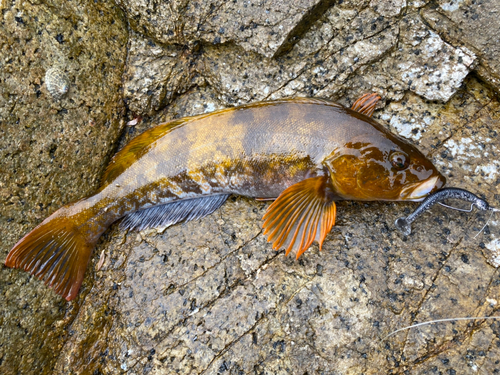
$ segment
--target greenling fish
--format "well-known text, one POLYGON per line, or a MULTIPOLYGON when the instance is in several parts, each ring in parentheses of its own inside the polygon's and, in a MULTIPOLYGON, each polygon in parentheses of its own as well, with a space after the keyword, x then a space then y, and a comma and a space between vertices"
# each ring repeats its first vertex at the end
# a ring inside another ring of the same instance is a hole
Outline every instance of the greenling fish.
POLYGON ((95 195, 62 207, 21 239, 8 254, 5 263, 8 267, 22 268, 41 279, 67 300, 75 298, 82 282, 93 249, 99 237, 112 223, 121 218, 123 227, 142 229, 160 225, 165 227, 181 221, 201 218, 212 213, 232 194, 273 201, 263 218, 264 233, 274 249, 286 248, 286 255, 292 250, 297 251, 297 259, 315 240, 321 246, 336 220, 336 200, 391 201, 419 201, 445 184, 445 179, 422 153, 406 141, 392 134, 370 117, 380 96, 372 94, 363 96, 349 109, 326 100, 303 98, 256 103, 197 116, 173 120, 146 131, 134 139, 115 155, 105 173, 102 186, 95 195))

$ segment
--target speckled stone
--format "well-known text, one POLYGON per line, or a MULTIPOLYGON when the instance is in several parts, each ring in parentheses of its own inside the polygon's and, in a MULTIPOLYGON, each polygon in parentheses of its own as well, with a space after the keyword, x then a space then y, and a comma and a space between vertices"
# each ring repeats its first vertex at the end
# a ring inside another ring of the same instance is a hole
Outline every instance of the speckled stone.
MULTIPOLYGON (((261 218, 268 204, 233 196, 218 211, 199 221, 179 224, 163 231, 123 232, 115 224, 104 235, 92 257, 82 291, 75 302, 66 304, 40 283, 19 271, 3 270, 1 327, 0 364, 6 373, 30 373, 81 374, 305 374, 494 373, 500 371, 500 322, 493 320, 461 321, 427 325, 386 336, 403 327, 430 320, 457 317, 499 315, 500 283, 498 252, 494 241, 500 236, 497 217, 475 238, 487 218, 436 206, 412 224, 412 235, 402 236, 393 226, 394 220, 416 208, 413 203, 339 202, 337 223, 320 251, 315 245, 297 261, 271 249, 261 232, 261 218), (34 347, 43 339, 46 351, 34 347)), ((383 96, 374 117, 386 127, 415 143, 447 177, 449 186, 463 187, 486 198, 493 206, 500 206, 498 164, 500 105, 492 76, 483 73, 485 56, 468 44, 464 46, 434 26, 428 12, 444 12, 443 2, 370 0, 303 2, 305 11, 327 5, 323 11, 308 16, 287 3, 238 1, 226 3, 162 2, 157 8, 140 0, 120 1, 133 31, 129 35, 127 60, 125 54, 126 22, 121 22, 120 11, 106 33, 95 24, 96 32, 114 47, 111 58, 127 63, 125 68, 111 69, 97 81, 80 73, 100 69, 71 64, 77 54, 59 54, 59 47, 74 42, 69 33, 50 31, 50 52, 68 66, 69 79, 77 84, 77 96, 97 82, 116 96, 91 95, 87 98, 121 108, 120 86, 128 110, 112 118, 127 121, 138 116, 143 120, 124 130, 120 143, 163 121, 264 99, 300 96, 327 97, 349 105, 363 93, 374 91, 383 96), (233 18, 246 4, 261 22, 267 11, 278 21, 270 26, 262 22, 238 34, 236 24, 248 25, 249 17, 233 18), (279 23, 289 17, 289 24, 280 31, 279 23)), ((28 143, 16 152, 16 139, 8 138, 9 150, 2 161, 1 170, 40 166, 41 189, 21 175, 0 190, 9 214, 2 232, 8 247, 60 204, 90 193, 115 145, 94 127, 82 127, 91 118, 85 113, 63 127, 56 120, 66 115, 51 98, 44 130, 48 137, 68 142, 54 153, 56 160, 28 143), (30 146, 35 149, 27 160, 21 156, 30 146), (83 146, 70 148, 76 138, 83 146), (84 133, 70 132, 70 124, 84 133), (47 204, 38 210, 38 199, 47 204), (67 168, 57 174, 59 164, 67 168)), ((500 21, 485 15, 479 2, 448 2, 464 14, 478 14, 477 20, 489 20, 489 30, 500 21)), ((28 18, 13 11, 3 16, 25 40, 34 40, 15 17, 28 18)), ((0 84, 15 89, 23 79, 10 70, 0 84)), ((67 112, 88 110, 87 102, 77 101, 67 112)), ((3 94, 0 108, 24 108, 22 103, 6 102, 3 94)), ((453 35, 455 13, 444 29, 453 35)), ((65 4, 61 11, 66 20, 73 19, 65 4)), ((40 98, 50 99, 40 82, 40 98)), ((89 59, 98 66, 107 59, 89 59)), ((49 65, 34 70, 42 75, 49 65)), ((31 124, 22 120, 27 133, 31 124)), ((72 100, 73 89, 64 100, 72 100)))
POLYGON ((429 26, 443 38, 454 45, 463 46, 477 54, 478 60, 477 73, 500 93, 500 29, 497 25, 500 12, 500 3, 495 0, 483 0, 479 2, 440 0, 435 5, 423 8, 422 14, 429 26))
MULTIPOLYGON (((3 264, 7 253, 20 238, 63 204, 83 197, 95 189, 123 125, 122 118, 124 108, 120 92, 121 82, 126 56, 127 31, 122 13, 119 8, 103 3, 68 2, 64 1, 26 2, 2 1, 0 17, 0 260, 3 264), (57 101, 49 92, 53 87, 47 85, 46 72, 55 67, 62 69, 72 88, 57 101)), ((0 273, 0 374, 51 374, 64 343, 71 333, 70 327, 83 299, 67 304, 36 279, 24 272, 3 267, 0 273)))
POLYGON ((461 85, 464 79, 475 66, 476 55, 470 50, 465 47, 454 47, 442 40, 440 36, 428 28, 416 13, 403 18, 400 25, 401 29, 399 49, 393 54, 394 70, 399 72, 400 79, 407 85, 409 90, 429 100, 438 100, 446 103, 461 85))
POLYGON ((133 29, 148 36, 161 43, 184 45, 197 42, 216 45, 223 44, 235 43, 248 51, 253 51, 268 57, 272 57, 289 49, 300 34, 311 25, 313 21, 319 18, 332 2, 316 0, 299 0, 290 2, 285 0, 268 0, 260 2, 248 1, 200 1, 194 0, 186 1, 176 0, 159 5, 146 0, 121 0, 117 2, 128 12, 131 23, 133 29))
POLYGON ((124 77, 124 96, 128 107, 134 114, 147 114, 152 115, 169 103, 177 96, 187 91, 196 81, 192 67, 192 56, 179 46, 172 46, 162 47, 150 39, 145 39, 136 33, 132 33, 129 43, 128 61, 124 77))

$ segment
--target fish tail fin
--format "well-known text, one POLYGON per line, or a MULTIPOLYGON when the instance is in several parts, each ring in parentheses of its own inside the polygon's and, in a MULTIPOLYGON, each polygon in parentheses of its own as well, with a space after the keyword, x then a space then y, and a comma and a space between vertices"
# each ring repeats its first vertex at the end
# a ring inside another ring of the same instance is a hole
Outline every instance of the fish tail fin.
POLYGON ((23 269, 43 281, 48 286, 54 289, 56 293, 60 295, 69 301, 75 298, 82 283, 91 253, 100 235, 88 229, 87 223, 82 224, 82 216, 89 212, 83 212, 72 215, 65 215, 67 206, 57 211, 17 242, 8 255, 4 264, 9 267, 23 269))

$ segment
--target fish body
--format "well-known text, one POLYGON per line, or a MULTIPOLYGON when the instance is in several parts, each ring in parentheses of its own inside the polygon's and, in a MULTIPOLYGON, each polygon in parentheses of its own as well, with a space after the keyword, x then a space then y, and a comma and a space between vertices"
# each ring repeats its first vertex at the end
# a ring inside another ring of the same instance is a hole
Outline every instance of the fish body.
POLYGON ((315 99, 294 99, 257 103, 173 121, 158 126, 138 136, 115 155, 105 173, 102 186, 95 195, 59 209, 15 245, 5 261, 8 266, 22 268, 43 279, 68 301, 76 296, 93 248, 101 234, 114 222, 125 216, 124 227, 141 229, 155 225, 168 226, 180 221, 203 217, 218 208, 231 193, 261 199, 276 199, 264 217, 264 231, 274 248, 286 247, 287 251, 296 250, 299 256, 315 240, 321 244, 335 221, 335 201, 347 199, 366 200, 419 200, 445 184, 444 178, 416 148, 388 131, 369 117, 378 99, 372 95, 357 102, 357 111, 325 100, 315 99))

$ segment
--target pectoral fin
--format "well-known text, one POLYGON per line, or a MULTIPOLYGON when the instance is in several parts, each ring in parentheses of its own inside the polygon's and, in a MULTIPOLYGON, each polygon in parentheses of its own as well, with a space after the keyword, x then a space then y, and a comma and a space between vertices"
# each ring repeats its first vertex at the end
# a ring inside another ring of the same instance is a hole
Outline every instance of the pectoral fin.
POLYGON ((263 218, 263 224, 264 234, 275 250, 285 247, 287 256, 291 250, 297 250, 297 260, 311 245, 315 241, 319 242, 320 250, 324 240, 334 224, 336 215, 336 206, 333 200, 333 188, 327 176, 306 179, 285 189, 274 202, 270 205, 263 218))
POLYGON ((372 116, 376 105, 381 98, 378 94, 373 93, 371 94, 365 94, 353 103, 351 109, 360 113, 364 114, 369 117, 372 116))

